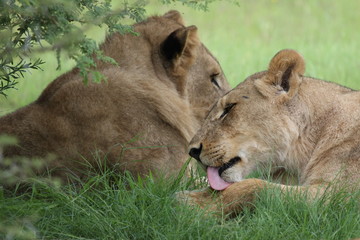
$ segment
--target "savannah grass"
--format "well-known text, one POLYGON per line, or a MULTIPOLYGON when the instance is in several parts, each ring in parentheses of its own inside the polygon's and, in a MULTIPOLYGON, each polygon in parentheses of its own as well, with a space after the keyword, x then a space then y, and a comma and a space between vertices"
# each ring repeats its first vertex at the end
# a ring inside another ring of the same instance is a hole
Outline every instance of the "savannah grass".
MULTIPOLYGON (((360 229, 359 192, 347 197, 346 193, 329 194, 328 199, 320 199, 310 204, 304 201, 305 196, 287 197, 280 199, 279 193, 269 189, 262 192, 253 210, 247 210, 235 219, 212 218, 203 212, 179 205, 174 200, 173 195, 176 191, 200 187, 195 179, 182 180, 176 179, 140 179, 128 175, 122 176, 107 170, 78 185, 69 183, 59 187, 40 183, 36 183, 30 192, 20 195, 11 195, 0 190, 0 239, 196 239, 348 239, 360 237, 360 229)), ((211 5, 209 11, 204 13, 177 5, 161 6, 154 2, 148 9, 149 14, 161 14, 170 9, 179 9, 187 23, 198 26, 200 38, 219 60, 230 83, 233 87, 250 74, 266 69, 272 56, 281 49, 290 48, 297 50, 303 55, 306 62, 306 75, 328 80, 356 89, 360 89, 360 33, 357 29, 360 22, 360 3, 356 0, 348 0, 344 1, 330 0, 307 1, 303 0, 265 0, 251 1, 239 0, 239 7, 222 1, 211 5)), ((0 115, 10 112, 35 100, 50 81, 72 67, 74 63, 64 58, 61 71, 56 71, 56 57, 47 54, 44 58, 43 71, 31 72, 18 86, 19 91, 12 90, 8 92, 8 98, 0 98, 0 115)), ((88 33, 101 40, 104 36, 103 30, 94 29, 88 33)))
MULTIPOLYGON (((267 189, 261 193, 254 210, 246 209, 239 217, 229 220, 209 216, 202 210, 195 211, 188 207, 177 204, 172 195, 178 190, 196 187, 196 179, 189 179, 185 181, 159 179, 155 181, 150 177, 146 179, 134 178, 130 175, 120 176, 110 171, 106 171, 99 175, 93 177, 79 185, 68 184, 61 187, 50 187, 46 184, 34 184, 32 191, 21 196, 5 197, 0 197, 0 205, 1 226, 17 227, 15 233, 29 237, 24 239, 172 239, 349 239, 359 236, 360 232, 359 226, 360 222, 358 198, 360 194, 349 196, 344 193, 331 194, 310 204, 305 202, 306 196, 300 195, 280 197, 280 193, 272 189, 267 189)), ((6 236, 0 233, 0 239, 6 236)))

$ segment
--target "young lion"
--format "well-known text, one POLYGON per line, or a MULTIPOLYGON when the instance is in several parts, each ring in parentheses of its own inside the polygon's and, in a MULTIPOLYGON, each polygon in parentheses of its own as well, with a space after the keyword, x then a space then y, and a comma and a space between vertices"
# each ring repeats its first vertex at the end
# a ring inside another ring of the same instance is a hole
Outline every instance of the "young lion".
POLYGON ((192 140, 189 148, 191 156, 195 158, 207 168, 208 178, 211 187, 216 190, 221 190, 214 195, 209 190, 184 192, 178 194, 179 200, 216 210, 220 201, 223 205, 225 214, 241 211, 242 207, 256 198, 258 192, 265 187, 279 188, 283 192, 307 192, 311 198, 323 193, 327 189, 336 186, 335 182, 347 187, 351 190, 359 189, 360 171, 360 93, 336 84, 308 77, 304 77, 305 65, 303 58, 294 50, 284 50, 276 54, 270 63, 267 71, 254 74, 220 99, 212 109, 201 128, 192 140), (274 167, 284 167, 287 171, 299 174, 301 186, 294 186, 272 183, 258 179, 243 179, 257 168, 266 165, 274 167))
POLYGON ((218 98, 229 90, 229 86, 217 61, 198 39, 196 26, 185 27, 180 12, 170 11, 166 15, 150 17, 146 21, 133 25, 138 36, 130 34, 125 35, 115 34, 109 36, 101 47, 105 55, 109 56, 116 60, 119 66, 98 62, 98 68, 108 79, 100 84, 91 83, 85 86, 76 68, 53 81, 35 102, 0 119, 0 134, 16 136, 20 144, 4 149, 4 157, 22 156, 31 157, 38 156, 42 157, 55 156, 55 160, 47 162, 46 168, 51 170, 53 175, 64 177, 68 171, 81 177, 86 171, 86 166, 104 165, 103 161, 107 161, 107 166, 122 171, 127 170, 135 174, 144 175, 152 171, 157 173, 162 172, 170 175, 178 172, 188 158, 186 148, 191 138, 196 132, 208 111, 218 98))

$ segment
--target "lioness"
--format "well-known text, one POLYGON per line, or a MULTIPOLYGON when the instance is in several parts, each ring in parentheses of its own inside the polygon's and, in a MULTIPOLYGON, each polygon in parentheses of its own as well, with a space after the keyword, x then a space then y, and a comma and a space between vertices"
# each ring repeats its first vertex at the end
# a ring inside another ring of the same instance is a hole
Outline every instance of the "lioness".
POLYGON ((217 211, 221 202, 225 214, 233 214, 241 210, 243 206, 255 199, 259 191, 266 187, 280 188, 282 193, 306 192, 310 199, 320 195, 327 189, 334 189, 335 182, 352 190, 359 188, 360 172, 360 92, 332 83, 304 76, 305 68, 305 63, 302 57, 294 50, 283 50, 274 56, 269 65, 268 70, 252 75, 220 99, 212 109, 201 128, 190 142, 189 153, 207 168, 208 178, 211 188, 221 191, 213 194, 208 190, 183 192, 178 194, 178 198, 191 204, 196 204, 217 211), (299 174, 300 186, 284 185, 257 179, 243 179, 260 166, 282 167, 287 171, 299 174))
POLYGON ((145 175, 151 171, 172 174, 177 172, 188 158, 186 147, 211 107, 219 97, 230 89, 218 62, 198 39, 196 26, 185 27, 180 12, 170 11, 164 15, 151 17, 145 21, 134 25, 134 29, 140 36, 114 34, 108 37, 100 48, 105 54, 116 60, 119 66, 98 61, 98 68, 108 79, 100 84, 92 83, 84 85, 78 69, 74 69, 53 81, 42 93, 36 101, 25 107, 0 118, 0 134, 16 136, 20 143, 16 146, 4 148, 4 157, 22 156, 31 157, 38 156, 42 157, 55 156, 55 160, 48 162, 45 169, 51 170, 53 175, 62 177, 68 172, 82 177, 86 172, 87 166, 96 167, 105 164, 109 167, 122 171, 127 170, 135 174, 145 175))

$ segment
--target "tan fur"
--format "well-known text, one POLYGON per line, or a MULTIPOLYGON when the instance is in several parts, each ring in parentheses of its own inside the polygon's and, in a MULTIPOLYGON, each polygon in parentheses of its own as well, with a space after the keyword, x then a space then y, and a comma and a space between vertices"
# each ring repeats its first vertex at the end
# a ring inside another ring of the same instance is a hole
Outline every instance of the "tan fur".
MULTIPOLYGON (((270 62, 268 70, 251 76, 219 100, 208 116, 201 128, 192 140, 189 149, 196 158, 205 166, 219 167, 237 157, 241 157, 239 161, 223 172, 221 176, 224 180, 235 183, 215 195, 216 201, 223 203, 225 213, 237 213, 245 204, 253 201, 259 191, 265 187, 279 188, 284 192, 307 192, 311 198, 318 196, 331 186, 331 188, 339 184, 351 191, 359 188, 360 174, 360 93, 336 84, 308 77, 304 77, 305 65, 303 58, 294 50, 282 50, 270 62), (298 175, 300 181, 299 186, 294 186, 272 183, 258 179, 244 179, 257 168, 267 166, 274 169, 283 168, 287 171, 298 175), (229 104, 236 104, 224 115, 224 111, 229 104)), ((179 193, 178 197, 183 201, 188 201, 193 204, 201 204, 210 201, 211 196, 203 191, 179 193)), ((210 209, 217 209, 210 204, 210 209)))
POLYGON ((187 159, 186 147, 210 108, 220 96, 229 90, 229 86, 217 61, 200 42, 197 36, 196 26, 184 27, 181 15, 176 11, 171 11, 162 16, 155 16, 135 25, 134 29, 140 36, 114 34, 108 37, 101 47, 104 53, 116 60, 119 66, 98 61, 98 68, 108 79, 100 84, 91 83, 85 86, 76 68, 53 81, 35 102, 15 112, 0 118, 0 133, 16 136, 20 142, 18 146, 5 148, 4 157, 21 156, 32 157, 36 156, 45 157, 49 155, 55 156, 55 160, 48 163, 47 168, 52 170, 54 175, 64 176, 67 171, 80 176, 87 173, 87 166, 95 167, 106 164, 102 161, 107 160, 107 166, 118 171, 128 170, 135 174, 145 175, 152 171, 157 173, 162 172, 168 175, 177 173, 187 159), (210 81, 215 73, 220 89, 210 81), (96 162, 95 155, 100 157, 100 162, 96 162))

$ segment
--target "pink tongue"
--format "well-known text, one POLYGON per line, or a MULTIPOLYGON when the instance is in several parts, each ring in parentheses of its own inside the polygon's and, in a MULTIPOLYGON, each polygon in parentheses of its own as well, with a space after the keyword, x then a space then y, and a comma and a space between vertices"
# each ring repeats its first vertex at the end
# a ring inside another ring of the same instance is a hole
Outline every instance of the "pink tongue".
POLYGON ((225 181, 220 177, 218 172, 219 168, 209 167, 207 167, 207 172, 208 180, 210 184, 211 188, 212 188, 215 190, 223 190, 232 184, 225 181))

